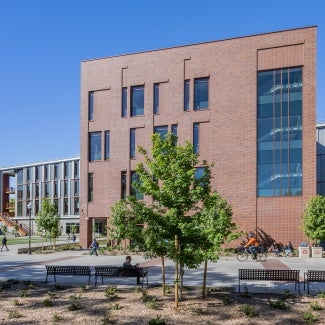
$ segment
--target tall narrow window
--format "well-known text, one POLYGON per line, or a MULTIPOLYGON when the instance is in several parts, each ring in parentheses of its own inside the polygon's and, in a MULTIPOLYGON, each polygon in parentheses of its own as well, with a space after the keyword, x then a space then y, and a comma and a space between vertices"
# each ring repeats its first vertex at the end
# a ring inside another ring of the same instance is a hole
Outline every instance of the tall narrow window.
POLYGON ((88 117, 89 121, 93 121, 94 119, 94 93, 92 90, 90 93, 89 91, 88 102, 88 117))
POLYGON ((193 150, 195 154, 199 154, 199 123, 193 123, 193 150))
POLYGON ((70 168, 70 163, 68 162, 64 162, 64 178, 66 179, 70 177, 70 170, 69 166, 70 168))
POLYGON ((121 106, 122 110, 122 117, 126 117, 127 115, 127 87, 123 87, 122 90, 122 108, 121 106))
POLYGON ((199 78, 194 80, 194 109, 196 110, 207 109, 208 107, 209 79, 210 78, 199 78))
POLYGON ((143 194, 137 187, 137 185, 141 185, 139 176, 135 171, 131 171, 131 186, 130 191, 131 195, 135 197, 136 200, 142 200, 143 198, 143 194))
POLYGON ((176 137, 177 135, 177 124, 172 124, 171 127, 171 133, 175 135, 176 137))
POLYGON ((154 85, 154 89, 153 104, 153 113, 155 114, 159 114, 159 83, 155 83, 154 85))
POLYGON ((136 130, 135 128, 131 128, 130 131, 130 159, 135 158, 136 152, 136 130))
POLYGON ((60 168, 59 164, 54 164, 54 179, 57 180, 59 178, 60 168))
POLYGON ((88 176, 88 202, 94 201, 93 200, 93 173, 89 173, 88 176))
POLYGON ((144 86, 142 85, 140 86, 135 86, 131 87, 131 116, 136 116, 145 114, 144 113, 144 86))
POLYGON ((190 80, 185 80, 184 83, 184 111, 188 111, 189 109, 190 92, 190 80))
POLYGON ((93 161, 100 160, 101 158, 101 132, 92 132, 90 133, 89 134, 89 161, 93 161))
POLYGON ((127 194, 126 192, 127 188, 127 182, 126 184, 127 180, 126 178, 127 174, 126 176, 126 171, 122 171, 121 174, 121 199, 125 199, 127 194))
POLYGON ((106 160, 110 158, 110 131, 105 131, 105 146, 104 159, 106 160))
POLYGON ((302 149, 303 145, 302 140, 302 94, 303 90, 302 79, 302 68, 290 68, 259 72, 258 77, 257 110, 257 192, 258 197, 283 196, 298 196, 302 195, 302 170, 302 149))
POLYGON ((79 176, 79 161, 74 161, 74 178, 78 178, 79 176))

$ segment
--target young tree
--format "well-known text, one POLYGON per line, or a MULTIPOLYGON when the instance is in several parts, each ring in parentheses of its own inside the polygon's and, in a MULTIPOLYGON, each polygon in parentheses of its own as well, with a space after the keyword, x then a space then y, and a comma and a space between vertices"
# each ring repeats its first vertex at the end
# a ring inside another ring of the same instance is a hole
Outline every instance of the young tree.
POLYGON ((163 138, 158 134, 153 134, 152 139, 153 146, 150 154, 142 147, 138 147, 139 151, 144 157, 144 162, 137 166, 136 171, 139 176, 133 186, 147 196, 143 203, 129 198, 122 203, 117 203, 118 210, 113 208, 113 222, 117 228, 117 235, 123 237, 127 234, 139 237, 139 232, 134 231, 134 227, 140 223, 146 225, 141 235, 146 248, 151 252, 160 256, 166 256, 175 261, 175 304, 177 309, 179 294, 179 283, 182 283, 183 267, 196 268, 206 259, 212 259, 204 251, 210 242, 211 247, 217 248, 216 243, 220 246, 221 242, 212 237, 213 230, 211 229, 209 239, 203 229, 210 226, 205 222, 204 215, 209 213, 216 218, 220 218, 225 225, 214 231, 222 231, 218 236, 226 238, 231 228, 231 213, 224 213, 228 218, 222 218, 222 206, 217 213, 212 214, 212 202, 216 203, 215 194, 210 197, 211 193, 210 183, 211 177, 210 166, 204 161, 200 163, 198 159, 198 155, 193 152, 193 146, 188 142, 183 146, 177 144, 177 138, 173 134, 169 134, 163 138), (196 166, 200 166, 204 172, 198 178, 196 174, 196 166), (146 198, 150 197, 151 201, 146 198))
POLYGON ((62 227, 60 223, 60 216, 58 215, 56 206, 48 199, 43 199, 42 204, 42 209, 38 213, 35 221, 39 230, 42 234, 42 237, 50 238, 51 244, 53 240, 54 250, 56 243, 56 238, 61 235, 62 227))
POLYGON ((306 237, 312 240, 316 241, 316 245, 320 241, 325 240, 325 197, 320 195, 311 198, 307 203, 305 207, 303 217, 302 224, 302 228, 306 237))

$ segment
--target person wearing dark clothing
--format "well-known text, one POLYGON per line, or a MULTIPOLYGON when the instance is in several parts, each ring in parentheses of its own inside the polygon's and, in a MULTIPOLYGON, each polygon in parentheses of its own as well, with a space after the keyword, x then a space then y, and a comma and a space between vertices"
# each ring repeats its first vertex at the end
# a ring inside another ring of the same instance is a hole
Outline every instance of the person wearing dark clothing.
MULTIPOLYGON (((135 264, 134 266, 131 264, 131 260, 132 260, 131 256, 126 256, 126 259, 123 264, 123 267, 134 267, 138 267, 138 264, 135 264)), ((140 277, 139 275, 137 278, 137 284, 141 284, 140 277)))
POLYGON ((7 246, 7 239, 5 235, 2 240, 2 244, 1 251, 2 251, 4 247, 5 247, 8 252, 9 250, 7 246))
POLYGON ((97 242, 96 239, 93 239, 93 241, 90 247, 91 249, 90 255, 92 256, 94 253, 97 257, 98 255, 97 251, 98 247, 99 247, 97 242))

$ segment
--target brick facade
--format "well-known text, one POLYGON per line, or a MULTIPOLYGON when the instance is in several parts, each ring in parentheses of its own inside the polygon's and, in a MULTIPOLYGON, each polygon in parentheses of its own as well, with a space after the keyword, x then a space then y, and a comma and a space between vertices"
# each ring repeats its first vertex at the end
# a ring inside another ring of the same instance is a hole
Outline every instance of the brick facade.
POLYGON ((292 241, 296 245, 304 239, 300 229, 300 220, 304 205, 309 198, 316 194, 316 155, 315 136, 316 112, 316 27, 311 27, 165 49, 86 61, 81 63, 81 167, 80 208, 81 244, 84 248, 90 244, 92 219, 109 218, 111 206, 121 198, 121 171, 127 171, 127 183, 129 184, 130 173, 139 161, 139 157, 129 160, 129 128, 136 128, 136 144, 150 149, 151 144, 150 139, 154 126, 167 125, 177 124, 177 131, 180 143, 193 139, 193 123, 202 123, 200 130, 200 158, 214 163, 212 187, 225 197, 233 208, 233 218, 242 230, 252 230, 270 236, 280 242, 292 241), (257 71, 297 66, 303 66, 303 195, 296 197, 281 197, 257 198, 256 194, 257 88, 257 71), (88 162, 88 132, 100 131, 104 134, 105 130, 110 130, 110 159, 105 161, 103 155, 104 135, 102 136, 102 159, 98 161, 88 162), (193 110, 193 90, 194 78, 209 77, 209 109, 197 111, 193 110), (130 86, 144 85, 144 115, 140 116, 130 117, 130 86), (153 83, 160 83, 160 114, 153 115, 153 83), (121 105, 122 87, 128 87, 128 116, 121 118, 121 105), (184 90, 185 79, 190 79, 190 111, 183 110, 184 90), (94 90, 94 121, 88 121, 88 93, 94 90), (88 173, 93 173, 94 181, 93 201, 88 202, 88 173))

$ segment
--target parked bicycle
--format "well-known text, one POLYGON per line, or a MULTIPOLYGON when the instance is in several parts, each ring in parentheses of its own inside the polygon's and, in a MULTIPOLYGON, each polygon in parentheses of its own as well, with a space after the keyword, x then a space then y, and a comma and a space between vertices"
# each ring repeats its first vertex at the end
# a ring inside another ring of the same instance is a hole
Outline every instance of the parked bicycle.
POLYGON ((254 250, 256 250, 256 259, 254 259, 254 255, 250 253, 248 246, 246 249, 244 246, 240 246, 237 250, 237 254, 236 256, 237 260, 242 262, 247 260, 250 255, 253 260, 254 260, 262 262, 266 260, 267 256, 267 252, 265 250, 263 246, 258 247, 254 250))

